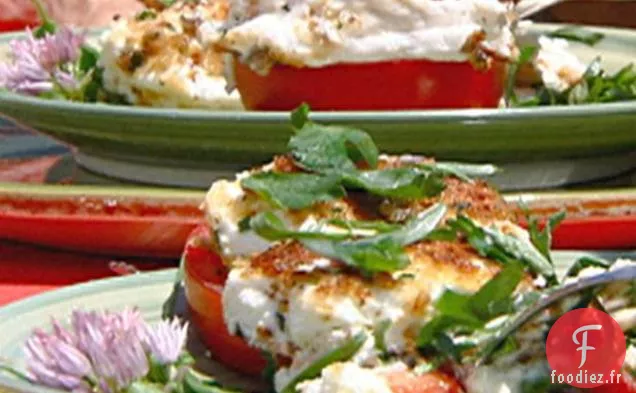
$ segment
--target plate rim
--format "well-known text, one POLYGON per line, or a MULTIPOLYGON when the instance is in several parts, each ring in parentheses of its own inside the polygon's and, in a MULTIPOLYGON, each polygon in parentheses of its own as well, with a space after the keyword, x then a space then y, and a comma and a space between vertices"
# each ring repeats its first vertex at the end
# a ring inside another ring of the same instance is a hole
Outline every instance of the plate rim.
POLYGON ((47 291, 46 292, 15 301, 4 306, 0 307, 0 320, 3 320, 13 315, 26 312, 39 308, 44 303, 58 303, 81 295, 92 294, 100 292, 104 289, 113 290, 134 286, 138 287, 153 284, 157 284, 163 281, 167 284, 174 281, 179 268, 167 268, 149 272, 144 272, 125 276, 115 277, 109 277, 83 282, 47 291))
MULTIPOLYGON (((634 115, 636 108, 636 101, 625 101, 615 103, 591 104, 534 108, 447 109, 437 110, 369 111, 316 111, 311 114, 312 119, 323 122, 363 122, 392 123, 397 121, 411 123, 462 122, 480 121, 499 122, 528 119, 549 119, 563 117, 589 118, 599 116, 634 115)), ((252 123, 270 124, 287 123, 289 116, 288 111, 229 111, 194 109, 136 107, 98 103, 82 103, 59 100, 50 100, 27 96, 9 92, 0 92, 0 104, 35 108, 39 110, 60 111, 72 111, 77 114, 129 118, 151 117, 158 120, 201 121, 212 123, 228 122, 248 124, 252 123)), ((533 23, 529 31, 542 31, 569 26, 575 26, 602 33, 607 36, 626 37, 636 43, 636 29, 577 24, 545 23, 533 23)), ((23 36, 24 32, 0 33, 0 45, 6 45, 13 39, 23 36)))

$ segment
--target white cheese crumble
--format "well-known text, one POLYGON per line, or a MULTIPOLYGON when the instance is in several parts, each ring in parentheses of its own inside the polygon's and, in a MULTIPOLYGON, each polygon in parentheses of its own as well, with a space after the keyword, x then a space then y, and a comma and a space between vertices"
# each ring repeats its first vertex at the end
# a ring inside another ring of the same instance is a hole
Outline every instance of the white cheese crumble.
POLYGON ((319 378, 299 384, 297 388, 300 393, 393 393, 386 379, 378 374, 375 370, 363 368, 352 362, 332 364, 324 369, 319 378))
POLYGON ((100 64, 104 69, 104 86, 108 91, 122 95, 132 104, 144 106, 180 108, 205 108, 235 110, 243 109, 238 92, 227 94, 225 80, 223 76, 222 53, 216 53, 210 48, 205 48, 195 32, 191 34, 187 29, 199 29, 199 20, 207 20, 207 24, 213 23, 222 24, 218 19, 223 16, 218 4, 203 2, 192 9, 184 5, 175 6, 160 12, 155 16, 140 20, 136 18, 122 19, 113 23, 111 27, 102 37, 100 64))
POLYGON ((564 91, 580 81, 588 67, 583 63, 572 53, 568 49, 568 41, 564 39, 541 36, 538 41, 540 47, 538 52, 534 61, 535 66, 539 71, 543 82, 546 87, 560 92, 564 91))

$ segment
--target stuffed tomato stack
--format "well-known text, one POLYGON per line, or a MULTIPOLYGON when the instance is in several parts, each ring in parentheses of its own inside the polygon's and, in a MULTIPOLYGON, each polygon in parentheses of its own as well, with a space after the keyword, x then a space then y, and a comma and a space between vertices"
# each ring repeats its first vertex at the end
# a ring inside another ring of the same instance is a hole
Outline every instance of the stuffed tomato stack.
MULTIPOLYGON (((521 387, 544 383, 550 372, 545 358, 544 337, 550 318, 571 305, 553 306, 538 320, 524 325, 488 352, 487 360, 477 361, 503 321, 537 301, 543 291, 551 291, 561 285, 549 253, 549 227, 542 232, 535 226, 530 233, 518 225, 503 198, 485 182, 472 177, 493 174, 495 166, 438 162, 424 157, 380 155, 372 140, 361 130, 311 123, 300 109, 293 116, 296 132, 289 142, 290 153, 274 158, 273 163, 239 174, 236 179, 215 181, 204 202, 207 223, 194 233, 184 253, 185 290, 193 321, 214 357, 246 374, 257 375, 269 368, 276 393, 361 392, 476 392, 524 392, 521 387)), ((629 285, 619 285, 611 290, 611 298, 635 302, 629 285)))
POLYGON ((231 85, 236 84, 246 108, 261 110, 291 110, 305 101, 318 110, 394 110, 434 108, 496 107, 503 95, 506 63, 518 55, 512 28, 515 18, 513 2, 494 0, 411 0, 399 2, 391 0, 355 1, 347 0, 261 0, 246 2, 237 0, 230 2, 231 22, 221 31, 211 26, 207 39, 234 56, 233 69, 226 76, 231 85))

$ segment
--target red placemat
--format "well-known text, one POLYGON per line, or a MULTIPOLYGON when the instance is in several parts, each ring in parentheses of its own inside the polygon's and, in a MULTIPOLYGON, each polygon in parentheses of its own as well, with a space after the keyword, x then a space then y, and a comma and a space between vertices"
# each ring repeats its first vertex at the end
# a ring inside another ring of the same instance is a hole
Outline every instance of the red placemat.
MULTIPOLYGON (((99 256, 53 250, 8 242, 0 241, 0 306, 43 292, 75 284, 103 278, 114 277, 118 275, 110 266, 114 259, 107 256, 99 256)), ((155 270, 177 266, 177 261, 165 260, 132 259, 124 261, 143 271, 155 270)))

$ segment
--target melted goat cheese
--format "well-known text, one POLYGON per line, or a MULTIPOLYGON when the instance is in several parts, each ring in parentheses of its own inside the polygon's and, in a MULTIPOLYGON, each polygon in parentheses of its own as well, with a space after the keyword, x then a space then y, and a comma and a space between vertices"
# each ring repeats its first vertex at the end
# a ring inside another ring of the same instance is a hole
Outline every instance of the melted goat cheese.
POLYGON ((465 61, 469 58, 466 47, 477 37, 484 49, 504 57, 511 57, 515 50, 514 37, 510 28, 513 17, 513 3, 496 0, 407 0, 399 2, 391 0, 311 0, 299 1, 260 0, 253 1, 235 0, 230 4, 236 22, 226 28, 225 34, 218 34, 216 29, 207 27, 207 38, 240 55, 241 60, 256 68, 260 67, 264 54, 274 61, 295 66, 321 67, 329 64, 376 62, 403 59, 426 59, 440 61, 465 61))
POLYGON ((223 75, 223 54, 206 47, 198 40, 196 32, 202 20, 217 24, 224 16, 221 1, 212 2, 203 1, 195 6, 180 4, 160 12, 155 17, 122 19, 114 23, 102 38, 102 48, 100 62, 104 69, 104 86, 108 91, 122 95, 132 104, 146 106, 184 108, 243 109, 237 91, 229 95, 226 91, 226 85, 223 75))
POLYGON ((300 393, 391 393, 392 391, 386 379, 379 375, 375 370, 362 368, 356 364, 351 362, 336 363, 323 369, 320 377, 316 379, 299 384, 297 388, 300 393))

